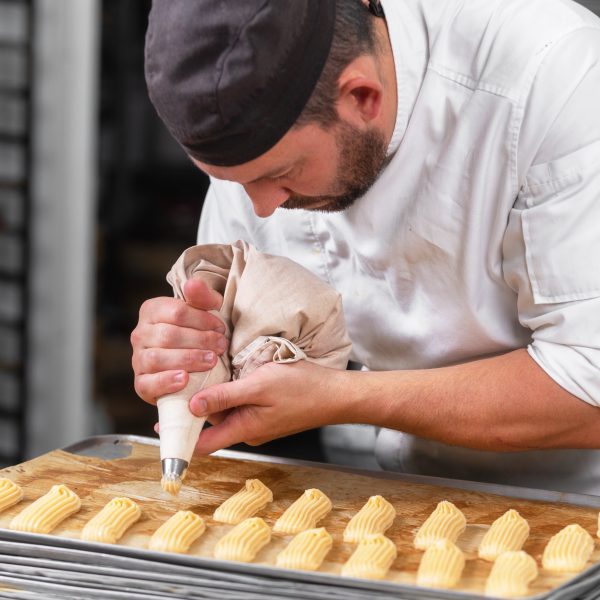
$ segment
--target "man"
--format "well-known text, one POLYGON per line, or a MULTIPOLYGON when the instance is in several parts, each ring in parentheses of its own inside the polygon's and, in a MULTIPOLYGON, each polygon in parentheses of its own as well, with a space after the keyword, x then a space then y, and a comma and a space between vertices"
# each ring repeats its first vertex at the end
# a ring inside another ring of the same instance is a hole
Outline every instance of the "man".
MULTIPOLYGON (((600 493, 600 354, 600 110, 600 20, 570 0, 386 0, 382 5, 355 0, 229 1, 155 0, 147 36, 146 75, 151 99, 172 134, 212 181, 200 223, 199 242, 230 243, 241 237, 266 252, 289 256, 341 291, 355 361, 369 370, 334 372, 305 363, 264 366, 247 379, 205 389, 190 401, 196 415, 211 415, 215 426, 203 433, 196 449, 206 453, 243 441, 255 444, 313 427, 359 422, 380 428, 376 451, 385 468, 600 493)), ((219 320, 207 311, 220 307, 220 295, 193 281, 185 290, 188 303, 162 297, 145 302, 132 337, 136 392, 147 402, 184 387, 188 372, 210 369, 226 347, 219 320)))

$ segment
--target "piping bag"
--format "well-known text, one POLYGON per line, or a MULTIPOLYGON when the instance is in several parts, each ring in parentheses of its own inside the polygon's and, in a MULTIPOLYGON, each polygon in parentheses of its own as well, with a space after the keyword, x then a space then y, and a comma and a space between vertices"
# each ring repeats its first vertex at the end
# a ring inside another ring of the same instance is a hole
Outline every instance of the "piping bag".
POLYGON ((157 402, 160 430, 160 449, 163 489, 174 495, 178 494, 190 464, 195 447, 206 419, 197 417, 189 410, 189 402, 193 395, 208 386, 246 377, 259 367, 269 362, 288 363, 306 360, 331 368, 345 369, 351 348, 345 325, 340 294, 308 270, 287 258, 262 253, 242 240, 231 245, 213 244, 194 246, 184 251, 166 277, 173 288, 175 297, 184 300, 183 287, 188 279, 200 279, 224 296, 219 311, 210 311, 224 322, 230 350, 221 356, 211 371, 189 374, 188 385, 179 392, 161 397, 157 402))

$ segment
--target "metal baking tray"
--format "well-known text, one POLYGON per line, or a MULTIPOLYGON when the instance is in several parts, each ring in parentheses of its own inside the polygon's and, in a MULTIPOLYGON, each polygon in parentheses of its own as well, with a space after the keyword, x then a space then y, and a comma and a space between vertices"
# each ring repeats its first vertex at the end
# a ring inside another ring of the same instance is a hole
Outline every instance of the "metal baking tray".
MULTIPOLYGON (((424 599, 472 600, 484 597, 471 593, 428 589, 392 582, 341 578, 333 574, 287 570, 261 565, 231 562, 193 556, 161 553, 145 549, 80 541, 76 539, 0 530, 0 597, 13 599, 46 598, 135 600, 144 598, 203 599, 207 598, 260 600, 265 599, 300 599, 362 600, 367 597, 375 600, 424 599)), ((374 477, 484 492, 508 497, 600 508, 600 497, 381 471, 370 471, 314 462, 285 459, 251 453, 223 450, 214 455, 224 458, 313 467, 374 477)), ((157 446, 157 439, 125 435, 106 435, 92 437, 64 448, 66 452, 109 460, 129 456, 132 442, 157 446)), ((535 596, 529 596, 527 600, 600 600, 600 562, 554 590, 535 596)))

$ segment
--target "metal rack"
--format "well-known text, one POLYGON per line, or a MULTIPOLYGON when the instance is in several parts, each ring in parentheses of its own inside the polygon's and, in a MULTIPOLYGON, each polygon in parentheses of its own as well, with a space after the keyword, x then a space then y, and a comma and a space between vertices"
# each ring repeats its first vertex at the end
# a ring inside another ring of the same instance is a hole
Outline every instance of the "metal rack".
POLYGON ((26 379, 28 287, 29 236, 31 179, 31 151, 32 45, 33 0, 0 0, 0 465, 21 461, 25 447, 27 383, 26 379))

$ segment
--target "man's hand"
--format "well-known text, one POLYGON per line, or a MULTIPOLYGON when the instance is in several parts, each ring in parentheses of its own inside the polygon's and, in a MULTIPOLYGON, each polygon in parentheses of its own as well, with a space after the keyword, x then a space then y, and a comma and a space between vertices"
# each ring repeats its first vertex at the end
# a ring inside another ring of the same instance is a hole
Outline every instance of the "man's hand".
POLYGON ((242 441, 254 445, 311 428, 338 423, 361 423, 390 428, 453 445, 492 451, 508 451, 550 448, 600 448, 600 413, 597 408, 578 399, 562 388, 539 367, 523 348, 509 353, 453 366, 419 370, 364 372, 332 370, 304 361, 293 364, 266 364, 246 378, 210 387, 196 394, 190 401, 191 411, 200 416, 210 415, 214 426, 202 432, 196 448, 203 455, 242 441))
POLYGON ((146 402, 152 403, 165 394, 177 392, 187 384, 188 373, 206 371, 215 366, 218 356, 226 351, 228 343, 224 335, 225 327, 222 320, 207 311, 220 309, 223 297, 200 280, 188 280, 183 287, 187 302, 175 298, 161 297, 148 300, 141 306, 138 324, 130 336, 133 349, 132 364, 135 375, 135 391, 146 402))
POLYGON ((216 424, 202 432, 195 450, 202 454, 209 454, 219 449, 243 442, 253 445, 258 445, 277 438, 324 425, 341 422, 350 415, 350 407, 345 403, 348 396, 342 392, 347 372, 330 369, 304 361, 291 364, 279 364, 271 363, 264 365, 245 378, 231 382, 212 386, 197 393, 190 401, 191 411, 198 416, 212 415, 211 421, 216 424))

